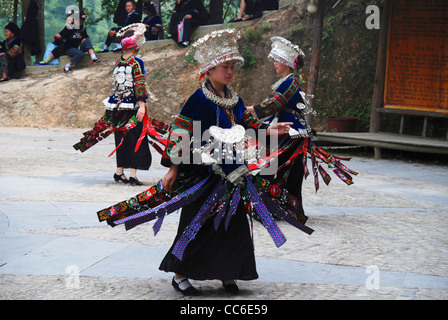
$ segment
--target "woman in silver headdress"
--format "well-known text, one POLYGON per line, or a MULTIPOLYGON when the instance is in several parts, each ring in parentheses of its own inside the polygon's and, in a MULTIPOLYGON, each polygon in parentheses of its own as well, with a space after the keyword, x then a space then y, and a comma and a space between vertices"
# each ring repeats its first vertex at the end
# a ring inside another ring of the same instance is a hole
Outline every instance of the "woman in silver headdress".
MULTIPOLYGON (((242 168, 246 168, 244 164, 238 164, 232 161, 212 166, 213 179, 217 179, 202 196, 182 209, 178 232, 172 247, 161 263, 161 270, 175 273, 172 283, 176 289, 186 295, 199 293, 188 281, 188 278, 197 280, 214 279, 221 279, 226 290, 234 293, 239 291, 234 279, 249 280, 258 278, 250 232, 243 201, 234 200, 235 211, 226 223, 220 223, 219 207, 201 217, 196 216, 203 210, 204 203, 210 201, 215 205, 225 197, 229 199, 239 187, 229 182, 230 176, 242 168), (202 220, 203 224, 193 237, 184 237, 195 224, 196 219, 198 223, 202 220), (187 247, 181 247, 184 240, 192 241, 187 247), (222 183, 222 189, 215 187, 222 183)), ((224 139, 239 127, 270 130, 269 126, 255 120, 246 109, 241 98, 228 87, 236 70, 241 66, 244 60, 239 53, 236 44, 239 34, 236 30, 222 30, 208 35, 194 43, 191 50, 201 66, 200 75, 208 77, 202 86, 184 104, 180 113, 176 119, 175 126, 192 133, 193 121, 201 121, 201 134, 209 129, 218 127, 228 131, 219 137, 215 134, 214 139, 224 139)), ((171 167, 163 180, 164 189, 171 189, 179 170, 186 170, 186 165, 175 165, 169 160, 170 144, 161 164, 171 167)), ((289 131, 289 123, 278 123, 275 127, 283 134, 289 131)))
MULTIPOLYGON (((271 38, 272 48, 267 58, 273 62, 276 73, 282 77, 272 86, 272 92, 269 98, 257 105, 246 107, 260 119, 266 118, 265 123, 274 123, 278 121, 288 121, 293 123, 292 127, 298 136, 302 139, 302 143, 308 140, 312 132, 305 120, 305 114, 310 112, 306 103, 306 96, 300 87, 300 78, 293 72, 297 69, 301 68, 304 64, 303 59, 305 55, 300 48, 284 38, 276 36, 271 38)), ((284 166, 281 171, 277 174, 278 179, 276 181, 280 186, 285 186, 288 191, 301 201, 301 188, 304 175, 303 152, 299 157, 294 159, 290 167, 284 166)), ((292 149, 279 156, 278 160, 280 166, 289 160, 294 152, 292 149)))
POLYGON ((151 155, 146 135, 136 151, 136 145, 141 135, 143 126, 143 119, 146 114, 146 102, 148 98, 144 64, 136 55, 145 41, 144 33, 146 29, 143 24, 134 24, 121 29, 117 34, 120 38, 124 50, 123 54, 116 62, 113 73, 115 87, 112 95, 103 100, 105 111, 104 115, 98 122, 93 129, 85 133, 80 142, 74 145, 74 148, 83 152, 110 134, 114 133, 116 149, 117 168, 113 178, 117 182, 129 183, 133 185, 143 185, 137 178, 137 170, 148 170, 151 164, 151 155), (130 168, 130 178, 125 177, 124 168, 130 168))
MULTIPOLYGON (((181 209, 178 231, 173 243, 160 265, 160 270, 174 273, 171 286, 185 295, 197 295, 201 293, 188 280, 221 280, 226 291, 235 294, 239 290, 235 280, 252 280, 258 278, 255 262, 254 249, 248 218, 258 217, 278 248, 287 240, 273 218, 280 218, 307 234, 311 234, 313 230, 304 225, 307 219, 303 212, 300 201, 293 195, 261 175, 265 166, 281 152, 298 149, 297 144, 304 147, 299 151, 310 152, 315 159, 317 155, 326 162, 342 168, 333 158, 328 159, 322 154, 304 145, 296 131, 291 127, 294 122, 279 122, 268 125, 256 119, 246 108, 241 98, 228 87, 237 69, 242 65, 244 60, 238 51, 237 44, 240 34, 236 29, 226 29, 209 33, 192 45, 190 51, 200 66, 200 79, 205 76, 207 81, 183 103, 181 110, 170 127, 165 150, 162 155, 162 165, 170 168, 164 177, 155 185, 140 194, 97 212, 101 221, 106 220, 112 227, 123 223, 128 231, 140 224, 157 219, 153 227, 155 234, 159 231, 166 215, 181 209), (277 152, 257 153, 258 141, 263 133, 270 135, 276 132, 279 137, 288 136, 287 141, 294 141, 277 152), (256 139, 249 132, 257 134, 256 139)), ((313 171, 318 166, 313 159, 313 171)))

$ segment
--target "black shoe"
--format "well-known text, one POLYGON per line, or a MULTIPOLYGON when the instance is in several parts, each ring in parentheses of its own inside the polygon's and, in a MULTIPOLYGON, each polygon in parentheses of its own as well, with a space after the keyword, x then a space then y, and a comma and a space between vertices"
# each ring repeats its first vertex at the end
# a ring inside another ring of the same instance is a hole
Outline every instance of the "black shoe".
POLYGON ((237 285, 235 280, 229 280, 227 281, 222 281, 223 285, 224 288, 227 293, 233 294, 237 294, 239 291, 239 289, 237 285))
POLYGON ((139 186, 144 184, 141 182, 136 178, 130 177, 129 179, 129 183, 132 185, 137 185, 139 186))
POLYGON ((244 21, 243 20, 242 18, 235 18, 231 20, 230 19, 229 23, 232 23, 244 21))
POLYGON ((182 41, 184 42, 179 42, 178 45, 180 48, 185 48, 191 43, 188 41, 182 41))
POLYGON ((117 175, 115 172, 114 176, 114 180, 117 182, 121 182, 120 181, 124 183, 125 184, 129 183, 129 180, 123 175, 125 174, 117 175))
MULTIPOLYGON (((190 284, 191 285, 187 288, 183 290, 179 288, 179 284, 174 280, 174 276, 172 280, 172 285, 175 289, 175 290, 180 292, 185 296, 198 296, 202 293, 200 291, 195 288, 190 284)), ((188 278, 185 278, 180 281, 182 282, 187 281, 188 283, 188 278)))
POLYGON ((109 49, 103 49, 99 52, 102 53, 110 52, 109 51, 109 49))

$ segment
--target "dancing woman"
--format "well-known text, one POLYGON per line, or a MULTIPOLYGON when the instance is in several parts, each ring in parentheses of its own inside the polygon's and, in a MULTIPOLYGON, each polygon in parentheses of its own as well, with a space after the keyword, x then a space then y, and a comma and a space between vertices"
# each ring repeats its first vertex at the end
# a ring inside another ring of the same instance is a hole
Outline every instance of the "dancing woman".
POLYGON ((145 81, 145 70, 143 61, 135 56, 145 41, 144 32, 146 30, 144 24, 134 24, 120 30, 118 34, 122 38, 121 42, 124 50, 123 54, 116 62, 113 72, 115 87, 114 94, 102 101, 106 110, 103 117, 97 123, 93 129, 85 133, 80 142, 74 145, 74 148, 83 152, 110 134, 114 133, 116 148, 116 155, 117 167, 113 178, 117 182, 129 183, 133 185, 143 185, 137 178, 137 170, 148 170, 151 164, 151 155, 146 134, 138 149, 135 151, 137 142, 141 135, 143 126, 143 120, 146 113, 146 101, 148 97, 145 81), (130 179, 125 176, 124 171, 125 168, 130 168, 130 179))
MULTIPOLYGON (((300 89, 300 78, 293 72, 304 65, 303 59, 305 55, 300 48, 284 38, 276 36, 271 38, 272 44, 268 59, 273 62, 276 73, 282 77, 272 86, 272 92, 269 98, 257 105, 247 107, 247 109, 255 114, 260 119, 268 117, 265 121, 267 123, 274 123, 278 121, 287 121, 293 123, 292 128, 296 131, 296 135, 300 138, 293 141, 298 145, 309 144, 312 131, 305 121, 305 114, 312 111, 307 109, 305 93, 300 89)), ((304 166, 303 161, 306 160, 306 153, 301 153, 295 157, 289 166, 283 166, 274 179, 275 183, 281 186, 285 186, 288 191, 301 201, 302 197, 301 192, 304 175, 304 166)), ((288 161, 295 152, 294 147, 289 150, 278 157, 278 165, 280 167, 288 161)), ((285 137, 284 140, 291 139, 290 137, 285 137)), ((283 141, 280 145, 287 142, 283 141)))
MULTIPOLYGON (((209 33, 191 46, 193 57, 199 62, 201 78, 206 76, 206 81, 184 103, 180 112, 171 126, 161 164, 169 168, 165 176, 155 185, 131 198, 99 211, 98 218, 112 226, 124 224, 127 231, 141 224, 154 220, 153 231, 158 234, 165 216, 181 209, 180 219, 176 236, 169 250, 160 264, 159 270, 173 273, 172 286, 184 295, 197 295, 201 293, 188 280, 221 280, 226 292, 236 293, 240 290, 235 280, 252 280, 258 278, 255 261, 253 243, 248 218, 258 217, 278 248, 287 240, 273 218, 280 218, 309 235, 314 231, 305 225, 307 218, 303 213, 301 202, 285 189, 260 176, 260 169, 269 161, 253 151, 254 142, 246 132, 252 130, 260 134, 264 132, 269 135, 300 137, 292 127, 293 122, 279 122, 269 125, 257 120, 246 108, 241 98, 229 87, 235 72, 242 64, 244 60, 238 51, 237 44, 240 34, 234 29, 226 29, 209 33)), ((284 144, 278 154, 290 150, 317 153, 298 141, 301 149, 294 143, 284 144)), ((328 154, 321 159, 332 165, 337 162, 328 154)), ((277 154, 269 152, 266 157, 275 158, 277 154)))
MULTIPOLYGON (((219 192, 231 192, 233 185, 228 180, 219 178, 222 173, 227 177, 235 170, 239 168, 239 164, 225 162, 219 167, 214 168, 213 176, 218 178, 203 195, 182 209, 178 232, 172 247, 163 260, 160 267, 164 271, 175 273, 172 283, 175 288, 184 294, 198 294, 197 290, 188 282, 188 278, 197 280, 214 279, 222 280, 226 291, 237 292, 238 288, 234 279, 249 280, 258 278, 249 226, 243 202, 239 202, 231 219, 227 226, 217 223, 219 209, 217 208, 208 214, 215 219, 206 220, 191 242, 186 248, 181 259, 172 252, 176 248, 178 243, 207 200, 220 201, 219 197, 214 200, 210 199, 219 183, 224 182, 222 191, 217 188, 219 192)), ((271 128, 278 129, 281 135, 289 131, 289 123, 279 123, 271 127, 254 120, 250 113, 246 109, 241 98, 228 87, 232 80, 235 72, 242 64, 244 60, 238 52, 236 45, 238 34, 235 30, 225 30, 211 34, 201 39, 193 45, 194 55, 201 65, 201 75, 205 75, 207 79, 201 88, 196 91, 185 103, 178 117, 178 126, 190 132, 194 121, 201 121, 201 134, 214 126, 230 131, 238 124, 245 128, 266 129, 269 135, 271 128)), ((162 182, 164 189, 170 189, 178 174, 178 170, 186 170, 185 166, 172 164, 168 157, 164 157, 162 163, 171 167, 162 182)))

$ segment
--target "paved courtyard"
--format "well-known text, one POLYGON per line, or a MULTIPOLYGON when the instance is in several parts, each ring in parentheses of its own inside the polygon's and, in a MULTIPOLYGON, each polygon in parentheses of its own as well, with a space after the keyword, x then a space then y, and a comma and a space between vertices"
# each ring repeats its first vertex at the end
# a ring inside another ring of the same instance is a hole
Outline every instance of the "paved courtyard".
POLYGON ((345 164, 359 173, 353 185, 347 186, 333 175, 329 186, 322 184, 317 194, 310 178, 305 181, 303 194, 305 210, 309 218, 307 225, 316 231, 309 236, 285 223, 279 222, 288 242, 277 249, 262 224, 255 222, 253 232, 259 279, 255 281, 239 281, 240 293, 236 296, 226 295, 219 281, 191 281, 204 292, 201 297, 185 298, 171 288, 171 275, 158 270, 159 263, 171 244, 176 232, 179 213, 173 213, 166 218, 158 235, 154 237, 151 222, 126 232, 122 227, 112 228, 96 219, 98 210, 139 193, 158 181, 167 170, 159 164, 160 156, 153 150, 153 164, 149 172, 138 172, 138 178, 146 184, 140 187, 117 184, 112 180, 116 159, 106 157, 114 147, 111 137, 84 153, 76 152, 72 147, 84 130, 72 129, 0 128, 0 300, 13 299, 118 299, 209 300, 232 299, 242 300, 379 299, 448 299, 448 167, 389 160, 378 160, 356 157, 345 164))

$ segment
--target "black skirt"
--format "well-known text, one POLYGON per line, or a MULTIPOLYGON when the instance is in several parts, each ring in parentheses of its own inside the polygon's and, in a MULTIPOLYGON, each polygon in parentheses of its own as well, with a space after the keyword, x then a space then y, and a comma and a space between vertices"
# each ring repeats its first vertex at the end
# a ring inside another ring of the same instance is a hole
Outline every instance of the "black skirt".
MULTIPOLYGON (((149 143, 146 134, 137 152, 135 152, 135 146, 142 132, 143 126, 142 122, 140 122, 132 129, 126 133, 122 144, 116 151, 116 157, 117 167, 129 168, 141 170, 147 170, 150 168, 152 161, 152 156, 149 147, 149 143)), ((114 110, 114 121, 119 122, 124 120, 122 119, 129 119, 138 112, 135 110, 124 110, 120 111, 114 110)), ((114 133, 116 147, 121 143, 123 136, 122 132, 118 131, 114 133)))
MULTIPOLYGON (((299 154, 296 158, 292 166, 287 166, 283 168, 277 172, 277 178, 271 182, 278 184, 283 178, 287 171, 289 171, 289 174, 286 180, 286 184, 283 180, 281 186, 286 188, 287 191, 294 196, 299 200, 302 201, 302 187, 304 175, 303 154, 299 154)), ((286 162, 292 155, 297 149, 292 148, 289 150, 278 156, 278 166, 280 166, 286 162)))
POLYGON ((252 280, 258 278, 256 267, 253 242, 251 237, 249 223, 245 208, 242 201, 241 201, 226 230, 222 221, 217 230, 215 230, 214 221, 214 216, 210 217, 204 224, 198 232, 193 240, 189 243, 184 252, 182 261, 172 254, 173 248, 185 229, 191 222, 198 213, 211 192, 206 192, 195 201, 183 208, 180 217, 178 232, 170 249, 162 261, 159 269, 168 272, 173 272, 194 280, 229 280, 233 279, 246 280, 252 280))

